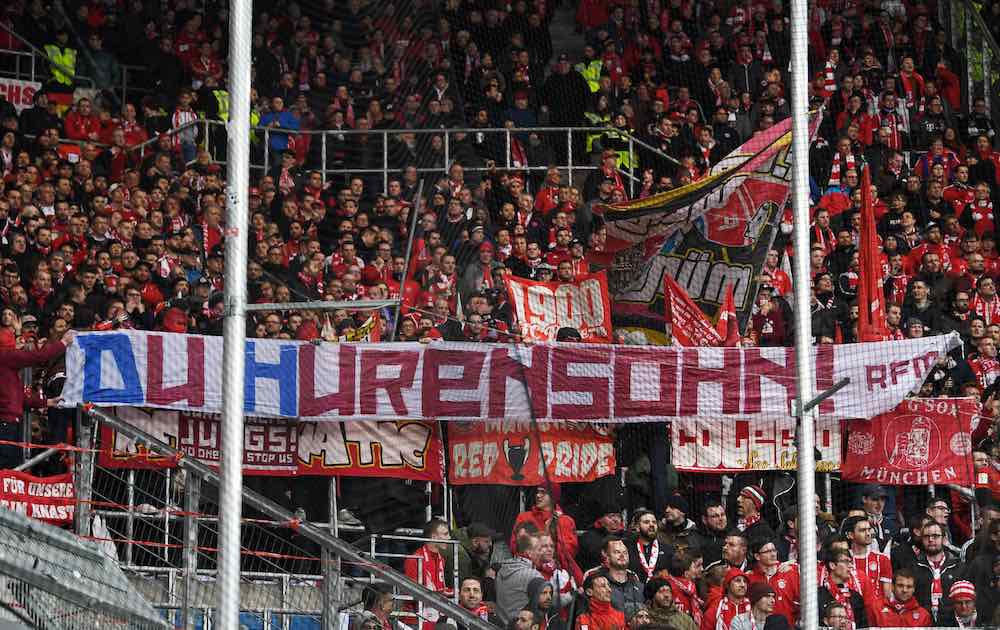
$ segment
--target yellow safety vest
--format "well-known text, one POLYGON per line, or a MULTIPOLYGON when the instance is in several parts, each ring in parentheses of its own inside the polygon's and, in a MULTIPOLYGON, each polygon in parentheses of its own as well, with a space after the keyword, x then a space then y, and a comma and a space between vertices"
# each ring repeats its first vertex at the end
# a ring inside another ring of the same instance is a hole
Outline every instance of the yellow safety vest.
POLYGON ((575 67, 576 71, 580 73, 587 82, 592 93, 598 91, 600 87, 600 80, 603 63, 600 59, 595 59, 586 64, 582 63, 578 63, 575 67))
MULTIPOLYGON (((250 114, 250 125, 251 129, 250 134, 250 139, 251 143, 256 144, 260 141, 254 128, 258 126, 260 121, 261 116, 259 112, 255 109, 251 109, 250 114)), ((228 116, 228 110, 227 112, 227 118, 228 116)))
POLYGON ((230 104, 228 91, 220 89, 212 90, 212 92, 217 102, 217 106, 218 118, 227 123, 229 116, 229 110, 230 104))
MULTIPOLYGON (((611 120, 610 114, 599 115, 593 112, 585 112, 585 116, 588 126, 593 127, 599 127, 610 126, 611 120)), ((590 154, 593 150, 593 143, 605 136, 605 132, 596 132, 592 131, 587 133, 586 140, 586 152, 590 154)))
POLYGON ((60 84, 71 86, 75 77, 75 68, 77 55, 77 51, 72 47, 61 48, 53 43, 43 46, 50 64, 52 73, 55 80, 60 84))
POLYGON ((639 164, 638 156, 628 148, 628 136, 625 131, 613 127, 606 133, 606 137, 610 140, 616 140, 625 145, 624 148, 615 148, 617 156, 616 164, 618 168, 625 169, 637 168, 639 164))

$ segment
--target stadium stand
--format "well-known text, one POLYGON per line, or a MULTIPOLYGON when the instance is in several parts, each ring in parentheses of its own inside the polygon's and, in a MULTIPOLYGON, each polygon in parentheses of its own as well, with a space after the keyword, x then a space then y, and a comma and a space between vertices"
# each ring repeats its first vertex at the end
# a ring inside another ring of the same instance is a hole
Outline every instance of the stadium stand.
MULTIPOLYGON (((252 302, 284 305, 249 317, 248 338, 328 341, 525 342, 503 279, 572 282, 606 246, 605 206, 642 200, 703 180, 733 150, 788 118, 790 40, 786 2, 682 0, 533 2, 328 1, 319 3, 258 2, 254 26, 250 204, 248 279, 252 302), (324 311, 295 307, 305 301, 358 302, 359 307, 324 311), (363 301, 395 299, 403 306, 370 311, 363 301)), ((812 323, 818 345, 858 342, 862 165, 871 178, 889 340, 958 332, 964 346, 938 362, 920 392, 923 397, 973 397, 982 405, 973 434, 976 487, 860 485, 835 480, 820 509, 822 622, 829 627, 998 625, 1000 458, 995 436, 1000 410, 1000 248, 1000 144, 996 114, 1000 1, 816 0, 810 3, 810 100, 823 116, 810 150, 811 222, 812 323)), ((216 335, 222 334, 226 136, 227 10, 221 2, 26 2, 6 5, 0 24, 0 197, 0 323, 26 349, 58 341, 66 331, 125 329, 216 335)), ((342 479, 340 497, 369 535, 422 527, 422 537, 379 543, 379 553, 423 558, 399 568, 489 621, 521 628, 607 630, 651 624, 702 630, 785 627, 798 621, 796 528, 785 473, 679 474, 669 462, 665 424, 621 427, 614 442, 625 491, 616 476, 528 492, 500 485, 453 489, 452 523, 428 520, 424 506, 443 507, 422 485, 389 479, 342 479), (461 575, 445 563, 444 538, 462 541, 461 575)), ((785 212, 772 248, 756 272, 761 287, 739 333, 743 346, 791 346, 790 212, 785 212)), ((30 433, 35 452, 71 441, 72 411, 56 407, 66 370, 58 358, 34 373, 27 400, 39 409, 30 433)), ((250 478, 247 483, 289 509, 304 509, 311 520, 332 521, 325 479, 250 478)), ((104 471, 99 499, 125 505, 129 487, 170 507, 170 485, 159 472, 131 478, 104 471)), ((392 600, 369 594, 359 630, 392 630, 392 600)), ((50 459, 33 470, 60 475, 66 465, 50 459)))

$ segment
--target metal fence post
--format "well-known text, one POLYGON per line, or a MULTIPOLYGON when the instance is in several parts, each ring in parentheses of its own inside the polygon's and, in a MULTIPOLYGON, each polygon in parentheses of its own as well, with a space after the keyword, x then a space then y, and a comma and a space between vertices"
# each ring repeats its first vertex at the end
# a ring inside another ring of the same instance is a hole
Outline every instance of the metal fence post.
MULTIPOLYGON (((31 415, 27 407, 23 407, 20 425, 20 440, 22 443, 22 462, 31 458, 31 450, 28 444, 31 443, 31 415)), ((21 370, 21 381, 24 386, 29 387, 33 386, 33 373, 31 368, 28 367, 21 370)))
POLYGON ((327 182, 327 138, 328 132, 325 131, 320 134, 321 140, 321 167, 320 171, 321 175, 321 180, 324 186, 327 182))
POLYGON ((127 473, 127 494, 128 510, 126 518, 126 535, 127 541, 125 551, 126 565, 133 565, 133 548, 135 515, 135 470, 130 468, 127 473))
POLYGON ((510 131, 509 127, 504 129, 505 135, 505 168, 510 170, 511 166, 511 142, 510 131))
POLYGON ((182 560, 183 578, 181 608, 182 627, 186 630, 192 630, 196 627, 195 620, 192 610, 198 565, 198 557, 197 553, 199 524, 197 515, 199 511, 201 490, 201 477, 189 473, 185 491, 185 506, 183 552, 182 560))
POLYGON ((444 160, 445 168, 446 174, 450 168, 451 164, 450 151, 450 135, 446 129, 444 136, 444 160))
POLYGON ((89 418, 85 418, 78 407, 76 415, 75 427, 78 438, 78 445, 82 449, 76 460, 77 500, 75 510, 75 530, 79 536, 86 537, 91 536, 92 485, 94 469, 93 433, 97 423, 89 418))
POLYGON ((264 131, 264 171, 266 176, 269 169, 270 145, 269 137, 270 135, 270 128, 265 126, 264 131))
MULTIPOLYGON (((321 572, 323 577, 322 588, 323 599, 322 620, 322 630, 333 630, 337 627, 340 573, 341 572, 340 559, 329 552, 328 548, 324 546, 321 550, 321 572)), ((338 526, 336 512, 337 506, 336 491, 336 477, 330 477, 328 485, 328 499, 329 513, 328 526, 332 535, 337 536, 338 526)))
POLYGON ((573 147, 572 128, 568 128, 566 131, 567 135, 567 172, 568 184, 571 188, 573 185, 573 147))
POLYGON ((388 131, 384 130, 382 132, 382 140, 383 168, 382 172, 383 176, 383 193, 387 193, 388 189, 388 131))

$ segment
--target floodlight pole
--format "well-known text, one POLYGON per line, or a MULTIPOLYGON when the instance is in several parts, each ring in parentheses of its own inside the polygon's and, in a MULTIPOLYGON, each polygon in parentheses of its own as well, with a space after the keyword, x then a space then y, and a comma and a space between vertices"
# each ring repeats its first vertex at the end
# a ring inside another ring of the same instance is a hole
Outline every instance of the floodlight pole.
POLYGON ((225 268, 223 338, 223 409, 220 471, 221 475, 218 570, 219 594, 217 625, 221 630, 238 630, 240 603, 240 537, 244 424, 243 408, 244 402, 248 245, 247 247, 249 169, 252 0, 232 0, 230 5, 229 78, 230 105, 227 135, 228 162, 225 243, 225 268))
POLYGON ((811 301, 808 228, 810 221, 809 192, 809 116, 808 27, 807 0, 791 0, 792 154, 792 201, 794 217, 794 282, 796 334, 795 338, 797 382, 798 440, 797 456, 798 534, 801 616, 802 630, 817 630, 819 621, 817 587, 815 509, 815 426, 816 408, 808 406, 814 397, 814 378, 812 356, 811 301))

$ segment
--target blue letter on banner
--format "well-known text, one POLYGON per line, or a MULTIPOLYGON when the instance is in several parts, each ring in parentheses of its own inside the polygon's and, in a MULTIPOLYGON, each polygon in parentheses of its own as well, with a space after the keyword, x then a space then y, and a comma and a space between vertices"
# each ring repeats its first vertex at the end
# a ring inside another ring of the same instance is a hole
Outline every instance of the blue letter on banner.
POLYGON ((279 412, 281 416, 290 417, 297 416, 298 393, 297 388, 297 347, 293 345, 282 345, 280 351, 280 359, 278 364, 257 362, 255 354, 255 342, 249 340, 246 345, 245 390, 244 411, 249 413, 266 411, 256 407, 256 382, 257 378, 277 380, 279 385, 279 412))
POLYGON ((140 406, 145 402, 145 398, 129 336, 122 334, 108 334, 106 335, 80 335, 77 340, 84 353, 84 382, 82 396, 84 402, 111 403, 140 406), (122 381, 122 388, 102 387, 102 362, 104 352, 110 352, 122 381))

